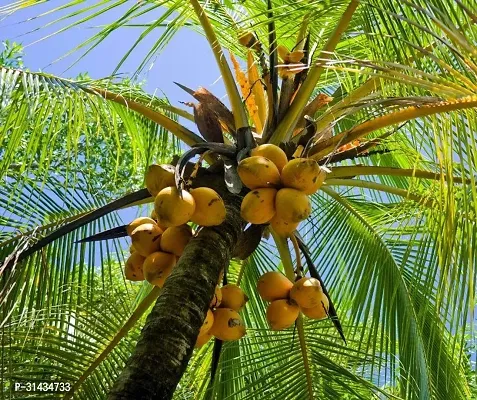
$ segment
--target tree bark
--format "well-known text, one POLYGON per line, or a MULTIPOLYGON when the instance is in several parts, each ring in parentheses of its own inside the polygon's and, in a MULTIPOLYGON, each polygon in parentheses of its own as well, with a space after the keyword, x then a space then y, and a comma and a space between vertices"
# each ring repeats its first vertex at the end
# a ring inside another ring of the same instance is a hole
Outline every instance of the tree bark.
POLYGON ((108 396, 108 400, 144 400, 148 399, 163 400, 171 399, 175 389, 185 371, 193 351, 199 330, 203 322, 219 278, 220 271, 229 264, 234 247, 242 231, 242 221, 240 215, 241 196, 229 194, 224 186, 222 177, 209 175, 197 179, 194 186, 212 186, 223 198, 227 210, 226 220, 219 226, 202 229, 189 243, 175 268, 166 282, 160 295, 147 320, 135 349, 108 396))

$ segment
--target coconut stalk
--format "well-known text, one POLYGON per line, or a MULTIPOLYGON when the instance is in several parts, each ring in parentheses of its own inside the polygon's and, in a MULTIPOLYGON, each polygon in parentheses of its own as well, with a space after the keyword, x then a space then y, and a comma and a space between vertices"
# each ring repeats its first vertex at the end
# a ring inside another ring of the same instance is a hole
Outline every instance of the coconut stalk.
POLYGON ((194 346, 214 293, 220 272, 229 264, 234 247, 242 233, 242 221, 240 215, 241 196, 230 194, 225 187, 222 176, 209 174, 205 176, 199 176, 194 183, 198 186, 210 186, 221 195, 226 206, 227 214, 226 220, 221 225, 202 229, 199 234, 190 241, 165 284, 159 297, 147 319, 135 349, 108 396, 108 400, 146 400, 159 399, 164 400, 171 399, 178 383, 186 369, 193 352, 194 346))
POLYGON ((327 179, 338 178, 348 178, 358 176, 372 175, 377 176, 383 175, 408 177, 435 180, 443 180, 447 182, 460 183, 470 183, 471 180, 456 176, 451 177, 441 173, 416 169, 407 169, 391 167, 367 166, 340 166, 338 167, 333 167, 332 171, 327 174, 327 179))
MULTIPOLYGON (((302 316, 300 312, 296 324, 302 356, 306 378, 308 394, 310 400, 314 398, 313 393, 312 374, 308 356, 302 316)), ((287 239, 278 235, 270 228, 271 232, 284 267, 285 274, 290 281, 295 282, 295 275, 293 265, 289 248, 287 243, 287 239)), ((297 254, 297 261, 299 258, 299 254, 297 254)))

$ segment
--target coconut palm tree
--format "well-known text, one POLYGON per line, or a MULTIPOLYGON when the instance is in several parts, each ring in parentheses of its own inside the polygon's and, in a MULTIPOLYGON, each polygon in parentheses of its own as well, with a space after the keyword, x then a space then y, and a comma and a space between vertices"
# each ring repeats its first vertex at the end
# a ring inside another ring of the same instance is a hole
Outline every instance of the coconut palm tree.
MULTIPOLYGON (((467 399, 476 394, 472 364, 476 253, 476 185, 474 173, 476 160, 477 10, 471 1, 348 0, 344 1, 168 1, 134 3, 123 17, 104 26, 82 46, 98 46, 111 31, 133 24, 135 18, 146 13, 154 17, 132 48, 156 28, 165 28, 153 49, 137 64, 140 71, 180 28, 191 27, 206 36, 227 92, 227 106, 206 89, 183 87, 194 102, 194 113, 148 94, 132 82, 80 78, 75 80, 3 66, 0 71, 0 165, 2 206, 0 248, 3 396, 14 396, 15 382, 65 382, 72 386, 43 398, 126 399, 190 399, 194 398, 269 399, 342 398, 467 399), (174 158, 178 186, 187 181, 194 163, 192 156, 202 154, 208 166, 199 168, 192 186, 211 186, 223 197, 228 215, 220 226, 204 228, 192 239, 163 287, 126 283, 123 274, 125 239, 98 240, 97 234, 122 225, 118 209, 148 205, 154 200, 141 183, 145 168, 152 163, 172 162, 172 154, 184 155, 174 158), (266 224, 246 226, 239 210, 246 191, 237 175, 237 163, 261 143, 279 144, 291 158, 295 153, 316 161, 327 176, 322 188, 311 196, 312 213, 287 240, 266 224), (328 319, 317 321, 299 316, 293 328, 271 332, 265 316, 266 305, 257 294, 256 283, 265 271, 280 270, 293 282, 303 266, 305 274, 319 278, 331 301, 328 319), (242 314, 248 334, 238 342, 213 341, 194 351, 194 345, 223 268, 227 281, 240 285, 250 298, 242 314), (197 129, 186 129, 184 121, 195 121, 197 129)), ((73 10, 67 17, 80 17, 70 27, 90 21, 125 2, 104 1, 73 10)), ((38 3, 20 0, 0 9, 4 16, 38 3)), ((78 5, 72 1, 50 12, 78 5)))

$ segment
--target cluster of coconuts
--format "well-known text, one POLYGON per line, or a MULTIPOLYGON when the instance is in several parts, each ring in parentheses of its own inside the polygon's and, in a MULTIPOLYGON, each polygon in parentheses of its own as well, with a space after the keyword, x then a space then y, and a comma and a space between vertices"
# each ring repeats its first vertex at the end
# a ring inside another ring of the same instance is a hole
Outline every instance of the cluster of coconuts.
POLYGON ((224 221, 226 212, 223 200, 213 189, 206 187, 195 188, 189 191, 183 190, 179 191, 175 186, 173 165, 163 164, 165 165, 152 165, 148 167, 145 178, 146 186, 151 195, 155 196, 154 209, 150 217, 141 217, 134 220, 128 225, 126 230, 132 241, 131 254, 125 265, 125 273, 126 279, 134 281, 146 280, 155 286, 162 287, 194 233, 191 227, 186 223, 190 221, 200 226, 212 226, 219 225, 224 221))
POLYGON ((326 173, 315 160, 307 158, 296 158, 289 160, 281 148, 272 144, 264 144, 252 149, 250 157, 243 159, 239 164, 237 170, 240 178, 244 185, 251 190, 244 198, 241 204, 241 215, 244 220, 253 224, 264 224, 269 223, 277 234, 283 236, 289 236, 296 230, 300 222, 308 218, 311 212, 311 204, 308 196, 316 192, 322 185, 326 177, 326 173))
POLYGON ((261 298, 265 301, 270 302, 267 308, 266 314, 267 320, 272 330, 280 330, 288 328, 294 324, 299 315, 300 311, 309 318, 314 319, 322 319, 328 317, 329 301, 323 290, 318 279, 306 277, 299 278, 294 284, 282 274, 276 271, 266 273, 260 277, 257 283, 257 290, 261 298))
POLYGON ((217 284, 214 296, 210 304, 204 321, 199 332, 195 347, 199 348, 208 342, 213 336, 223 341, 231 341, 238 340, 244 336, 246 332, 245 325, 239 313, 243 308, 248 300, 248 298, 239 286, 232 284, 228 284, 221 287, 217 284))
POLYGON ((187 244, 193 236, 192 228, 186 224, 175 227, 161 228, 154 219, 147 217, 140 217, 131 222, 127 227, 127 231, 131 238, 132 242, 130 249, 131 254, 125 265, 125 275, 127 280, 136 281, 146 280, 155 286, 162 287, 165 281, 172 271, 187 244))

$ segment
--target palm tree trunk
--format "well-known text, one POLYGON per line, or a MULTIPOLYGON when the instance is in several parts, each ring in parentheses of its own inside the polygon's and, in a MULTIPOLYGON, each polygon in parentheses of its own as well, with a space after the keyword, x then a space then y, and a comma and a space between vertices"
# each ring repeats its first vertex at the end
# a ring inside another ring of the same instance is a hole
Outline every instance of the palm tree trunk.
MULTIPOLYGON (((240 196, 232 195, 224 190, 222 177, 220 190, 214 187, 222 196, 226 205, 227 217, 224 223, 216 227, 205 228, 190 242, 163 288, 162 292, 148 317, 135 350, 126 365, 108 396, 108 400, 123 400, 171 399, 177 385, 185 371, 193 351, 195 342, 212 298, 222 269, 228 265, 235 245, 242 231, 242 221, 240 217, 240 196)), ((209 178, 207 186, 211 183, 209 178)))

